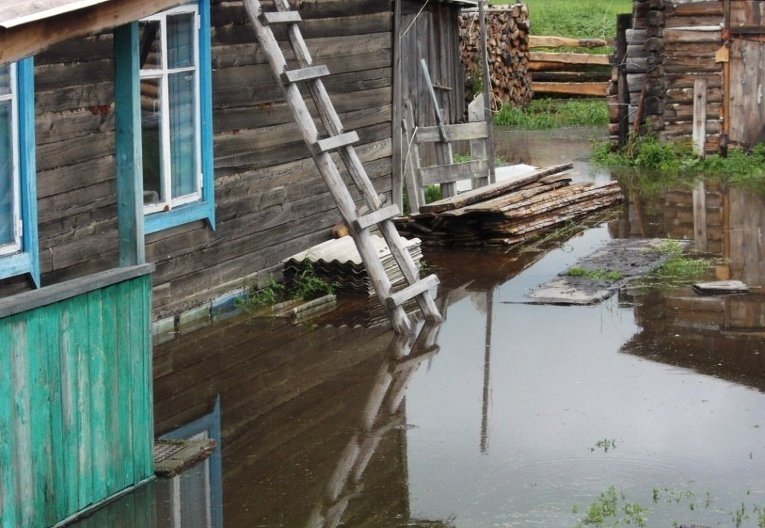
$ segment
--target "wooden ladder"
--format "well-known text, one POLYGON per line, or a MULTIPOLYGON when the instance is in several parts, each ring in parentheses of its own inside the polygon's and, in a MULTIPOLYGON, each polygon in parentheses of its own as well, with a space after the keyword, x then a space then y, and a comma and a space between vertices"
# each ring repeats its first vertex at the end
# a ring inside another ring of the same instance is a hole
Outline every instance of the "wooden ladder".
POLYGON ((353 146, 360 139, 356 131, 345 131, 321 79, 330 73, 325 65, 314 65, 308 48, 298 26, 301 19, 299 12, 290 10, 289 0, 275 0, 276 12, 264 12, 260 0, 243 0, 261 47, 283 92, 294 119, 309 150, 339 209, 365 265, 370 282, 384 307, 397 334, 412 333, 413 327, 403 307, 407 301, 415 299, 427 320, 438 321, 442 318, 429 291, 440 282, 434 274, 420 280, 418 270, 411 256, 404 246, 391 218, 401 214, 397 205, 384 206, 369 178, 353 146), (372 242, 370 230, 377 225, 408 284, 404 289, 395 293, 391 291, 391 284, 372 242), (284 25, 300 68, 290 70, 271 28, 272 25, 284 25), (357 208, 335 161, 331 155, 332 151, 338 153, 369 209, 365 214, 357 208), (328 137, 321 137, 299 88, 301 84, 306 84, 328 137))

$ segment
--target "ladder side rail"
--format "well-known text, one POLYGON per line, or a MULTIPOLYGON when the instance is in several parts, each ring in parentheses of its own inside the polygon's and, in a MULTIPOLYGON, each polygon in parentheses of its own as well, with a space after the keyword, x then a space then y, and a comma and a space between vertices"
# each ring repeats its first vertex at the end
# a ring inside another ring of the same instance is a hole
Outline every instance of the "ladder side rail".
POLYGON ((343 218, 347 225, 367 269, 370 281, 377 295, 388 314, 396 331, 402 333, 410 333, 411 323, 403 307, 389 308, 386 303, 391 291, 391 283, 377 255, 368 230, 358 230, 352 225, 357 216, 357 211, 351 195, 344 183, 341 174, 328 153, 316 154, 311 147, 318 140, 318 131, 311 115, 296 84, 284 85, 279 75, 288 65, 269 26, 263 26, 258 20, 261 10, 260 0, 244 0, 244 4, 256 32, 257 37, 268 59, 276 78, 277 83, 281 86, 303 137, 322 176, 325 180, 343 218))

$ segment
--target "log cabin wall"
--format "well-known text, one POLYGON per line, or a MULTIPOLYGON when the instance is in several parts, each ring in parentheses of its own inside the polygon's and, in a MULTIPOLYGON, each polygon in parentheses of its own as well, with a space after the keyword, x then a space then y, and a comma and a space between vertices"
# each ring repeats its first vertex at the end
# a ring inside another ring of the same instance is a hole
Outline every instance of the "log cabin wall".
MULTIPOLYGON (((244 277, 279 264, 282 259, 329 237, 329 228, 341 219, 333 201, 305 148, 257 43, 241 3, 212 0, 212 42, 216 231, 201 220, 146 236, 146 260, 157 264, 154 276, 154 319, 176 314, 243 285, 244 277)), ((42 281, 44 286, 117 266, 118 258, 114 159, 115 139, 114 112, 114 76, 112 36, 109 32, 56 45, 35 58, 38 215, 42 281)), ((327 64, 332 74, 325 83, 347 129, 357 129, 361 139, 357 150, 379 192, 391 192, 392 41, 393 14, 391 3, 384 0, 300 2, 299 9, 305 21, 301 28, 318 63, 327 64)), ((0 297, 28 288, 24 279, 0 280, 0 297)))
MULTIPOLYGON (((705 148, 709 152, 719 149, 719 135, 722 130, 722 64, 715 61, 715 55, 722 45, 723 1, 675 0, 633 0, 633 27, 626 30, 626 56, 624 60, 628 97, 620 101, 611 100, 611 104, 629 104, 629 124, 633 126, 642 97, 643 132, 657 133, 661 139, 691 139, 693 124, 694 83, 698 78, 707 81, 706 136, 705 148)), ((612 108, 612 140, 616 138, 618 112, 612 108)))

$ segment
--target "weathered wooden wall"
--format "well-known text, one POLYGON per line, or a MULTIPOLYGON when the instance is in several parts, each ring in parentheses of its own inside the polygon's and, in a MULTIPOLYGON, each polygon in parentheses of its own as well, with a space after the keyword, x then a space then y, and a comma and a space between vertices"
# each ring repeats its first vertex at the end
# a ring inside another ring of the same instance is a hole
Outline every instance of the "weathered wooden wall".
MULTIPOLYGON (((707 83, 706 126, 706 151, 713 151, 719 149, 719 135, 722 130, 722 65, 715 60, 715 55, 721 46, 722 1, 633 0, 633 28, 626 30, 626 90, 621 89, 628 97, 630 126, 634 123, 641 105, 645 132, 656 133, 663 139, 691 138, 693 124, 694 82, 703 78, 707 83)), ((618 137, 618 108, 612 99, 611 118, 612 141, 618 137)))
MULTIPOLYGON (((150 332, 151 275, 143 275, 92 290, 82 283, 57 302, 45 300, 39 306, 0 319, 0 474, 0 524, 4 528, 41 528, 50 526, 112 495, 153 475, 152 439, 153 428, 150 332)), ((0 305, 2 311, 15 301, 19 304, 34 303, 35 299, 51 295, 51 290, 40 290, 4 300, 0 305)), ((86 282, 94 284, 102 278, 97 276, 86 282)))
MULTIPOLYGON (((281 259, 329 237, 329 228, 341 218, 293 124, 240 2, 212 1, 212 36, 216 232, 200 221, 147 236, 147 260, 158 265, 154 280, 154 319, 175 314, 243 285, 243 277, 278 264, 281 259)), ((38 195, 42 281, 45 285, 113 267, 118 263, 114 171, 114 127, 112 37, 109 33, 56 45, 36 58, 38 195)), ((317 62, 327 64, 332 74, 325 83, 347 129, 356 129, 362 139, 357 150, 379 192, 391 192, 392 39, 392 4, 383 0, 314 0, 300 3, 304 34, 317 62)), ((0 297, 28 287, 19 279, 0 282, 0 297)))
POLYGON ((459 45, 459 4, 450 4, 438 2, 428 3, 423 7, 422 1, 402 0, 401 33, 401 73, 402 101, 411 100, 414 111, 415 123, 419 126, 430 126, 436 124, 434 109, 426 87, 419 60, 424 58, 427 62, 432 81, 447 123, 455 123, 463 120, 466 109, 464 94, 464 73, 460 62, 459 45))

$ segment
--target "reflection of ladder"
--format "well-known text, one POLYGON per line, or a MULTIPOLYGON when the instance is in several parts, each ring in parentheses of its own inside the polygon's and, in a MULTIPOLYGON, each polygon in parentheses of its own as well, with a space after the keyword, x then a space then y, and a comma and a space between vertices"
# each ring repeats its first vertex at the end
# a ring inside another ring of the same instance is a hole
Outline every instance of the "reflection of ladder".
POLYGON ((404 416, 399 413, 410 380, 422 362, 433 357, 441 350, 437 344, 439 325, 426 323, 416 336, 393 336, 389 349, 389 357, 379 369, 360 420, 360 426, 341 453, 331 476, 326 485, 322 499, 312 512, 305 528, 335 528, 340 524, 349 502, 359 494, 363 486, 364 473, 383 438, 394 428, 404 426, 404 416))
POLYGON ((413 330, 402 305, 414 298, 427 319, 438 320, 442 319, 429 292, 439 283, 434 274, 420 280, 418 271, 391 220, 400 213, 396 204, 384 207, 352 145, 360 139, 355 131, 345 131, 320 77, 330 74, 327 67, 314 65, 308 49, 297 24, 301 20, 300 13, 290 10, 288 0, 275 0, 276 12, 263 12, 260 0, 244 0, 244 4, 254 28, 262 50, 266 55, 304 140, 341 213, 355 242, 377 296, 383 304, 396 331, 400 333, 408 333, 413 330), (378 226, 408 284, 402 291, 392 293, 390 281, 371 242, 370 228, 378 226), (288 71, 286 60, 269 26, 278 24, 286 25, 288 35, 300 68, 288 71), (370 212, 363 214, 356 208, 351 195, 332 156, 331 152, 337 152, 362 195, 370 212), (299 83, 306 83, 328 136, 320 139, 319 132, 299 89, 299 83))

